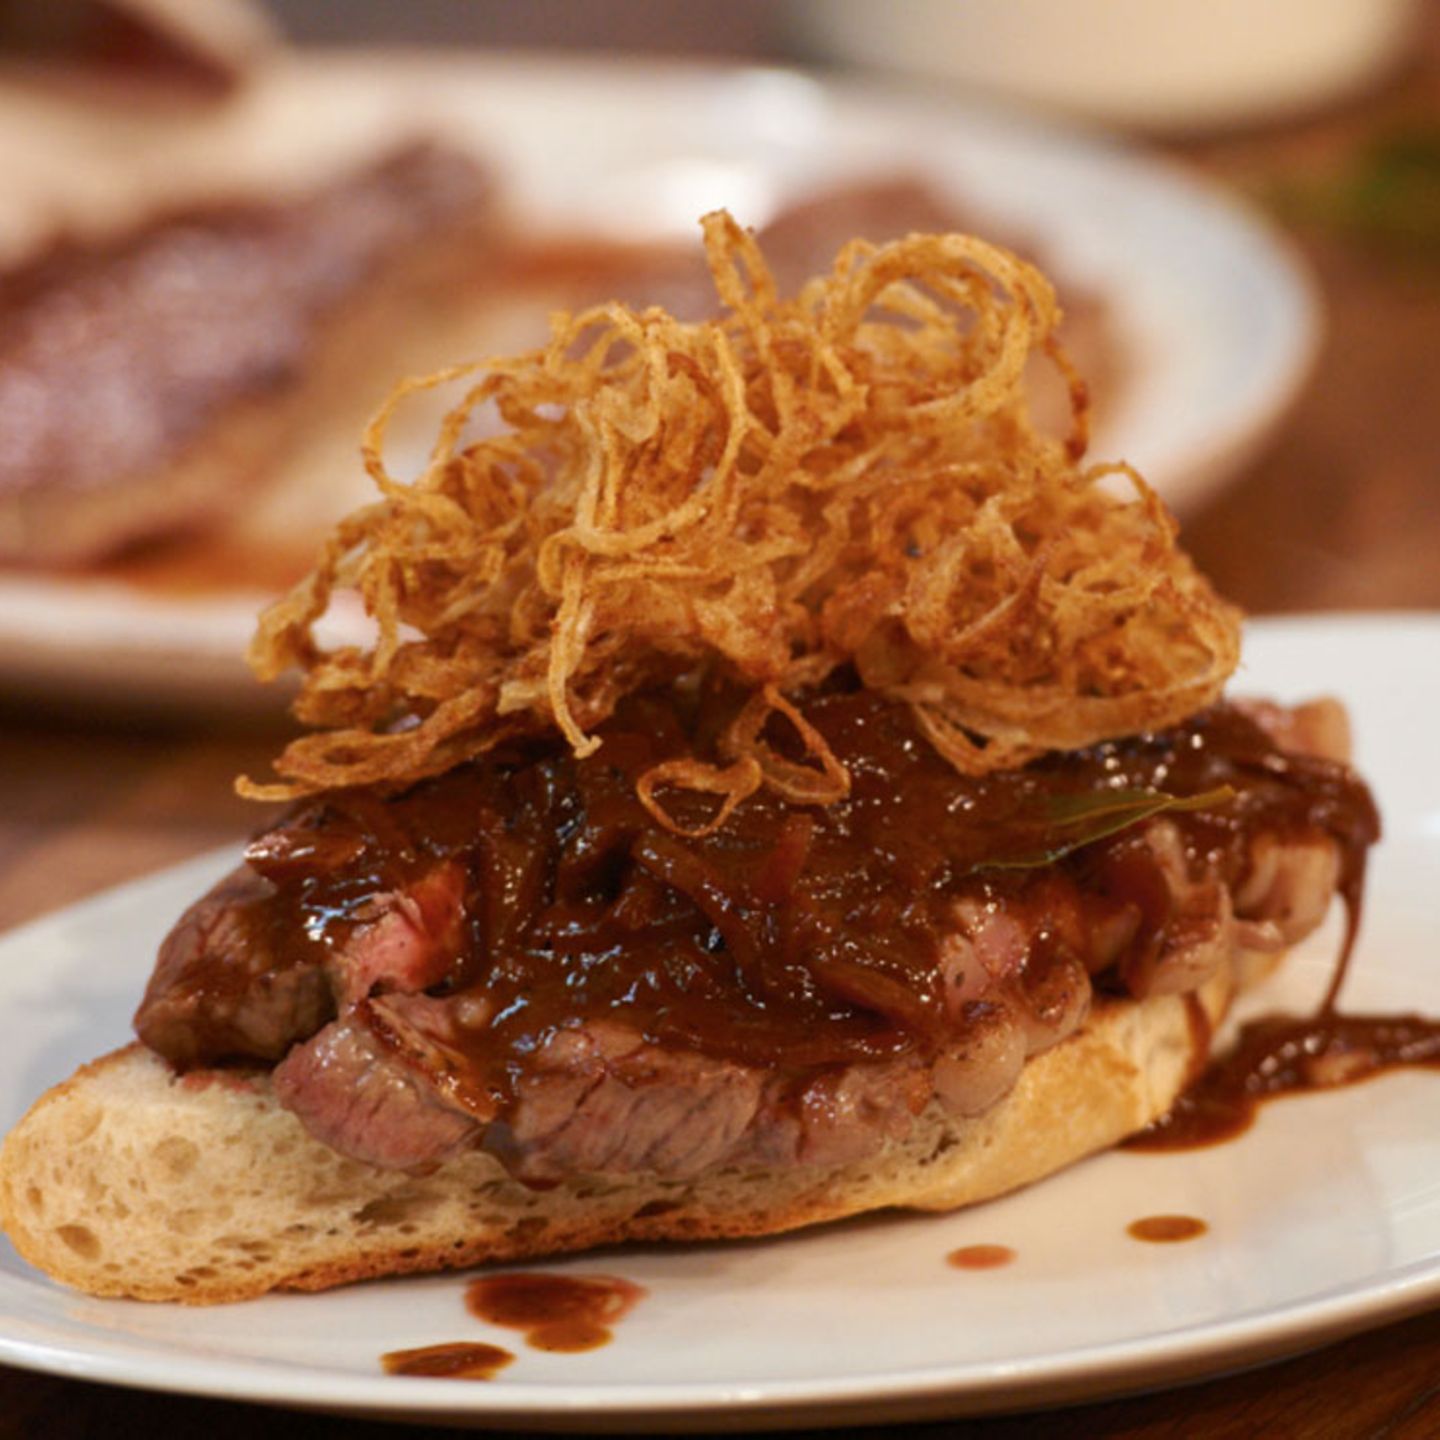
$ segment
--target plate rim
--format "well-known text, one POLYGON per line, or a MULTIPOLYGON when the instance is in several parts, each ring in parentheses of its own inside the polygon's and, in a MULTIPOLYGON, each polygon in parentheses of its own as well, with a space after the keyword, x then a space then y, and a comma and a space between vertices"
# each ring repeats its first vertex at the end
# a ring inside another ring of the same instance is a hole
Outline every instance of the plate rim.
POLYGON ((700 1382, 683 1385, 620 1386, 507 1384, 464 1391, 477 1403, 458 1406, 455 1382, 410 1377, 362 1376, 325 1368, 241 1360, 190 1363, 183 1371, 168 1369, 160 1346, 139 1366, 118 1347, 101 1349, 13 1339, 0 1332, 0 1361, 33 1371, 142 1390, 378 1416, 458 1416, 479 1427, 522 1424, 527 1428, 552 1428, 577 1417, 634 1421, 656 1428, 690 1419, 695 1429, 708 1429, 707 1418, 724 1411, 724 1426, 810 1425, 823 1416, 844 1416, 859 1424, 868 1413, 894 1420, 932 1414, 959 1416, 1060 1405, 1085 1398, 1117 1397, 1267 1363, 1426 1311, 1440 1298, 1440 1257, 1406 1266, 1376 1301, 1359 1281, 1326 1295, 1190 1329, 1159 1332, 1138 1342, 1117 1342, 1070 1350, 1058 1367, 1049 1355, 992 1365, 991 1372, 960 1377, 940 1367, 888 1375, 858 1375, 835 1381, 700 1382), (1290 1324, 1298 1311, 1314 1317, 1300 1332, 1290 1324), (1171 1347, 1175 1335, 1190 1337, 1181 1349, 1171 1347))

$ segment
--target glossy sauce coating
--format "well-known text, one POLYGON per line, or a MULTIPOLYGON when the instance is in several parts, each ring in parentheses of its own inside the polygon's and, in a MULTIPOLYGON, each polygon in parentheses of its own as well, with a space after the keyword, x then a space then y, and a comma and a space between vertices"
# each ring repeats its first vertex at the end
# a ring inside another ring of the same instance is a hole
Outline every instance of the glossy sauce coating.
POLYGON ((598 1348, 612 1339, 612 1328, 646 1293, 643 1288, 621 1278, 601 1275, 574 1276, 545 1273, 514 1272, 483 1275, 471 1282, 466 1291, 466 1306, 477 1318, 492 1324, 524 1331, 526 1343, 533 1348, 558 1353, 576 1353, 598 1348))
POLYGON ((455 1342, 389 1352, 381 1356, 382 1368, 390 1374, 429 1378, 476 1380, 489 1380, 516 1359, 512 1353, 500 1347, 480 1343, 455 1342))
MULTIPOLYGON (((1193 865, 1232 883, 1245 874, 1254 835, 1333 836, 1346 860, 1341 887, 1358 895, 1364 851, 1379 824, 1365 787, 1345 765, 1283 753, 1240 710, 1221 705, 1172 731, 1049 757, 1025 769, 972 778, 958 774, 925 742, 907 708, 862 691, 814 697, 803 709, 853 777, 850 797, 832 807, 792 808, 763 793, 746 802, 721 832, 699 841, 660 828, 635 798, 635 780, 656 762, 709 747, 727 715, 723 702, 692 707, 672 696, 635 699, 604 730, 600 751, 580 761, 553 745, 515 747, 388 798, 371 791, 340 792, 302 806, 287 826, 251 847, 250 863, 274 888, 248 919, 276 969, 338 955, 379 894, 406 889, 447 859, 466 869, 465 944, 432 994, 453 1019, 443 1036, 456 1094, 470 1093, 478 1110, 507 1102, 528 1061, 558 1028, 611 1015, 655 1043, 766 1065, 801 1069, 931 1050, 955 1027, 947 1013, 941 939, 956 930, 956 902, 1003 903, 1031 936, 1018 983, 1037 987, 1060 961, 1099 970, 1090 937, 1119 924, 1130 936, 1119 959, 1095 983, 1120 992, 1142 982, 1163 941, 1171 900, 1158 863, 1132 823, 1172 797, 1210 796, 1201 809, 1167 809, 1193 865)), ((670 813, 689 827, 705 818, 714 800, 688 792, 667 792, 670 813)), ((218 971, 204 981, 222 991, 238 977, 218 971)))

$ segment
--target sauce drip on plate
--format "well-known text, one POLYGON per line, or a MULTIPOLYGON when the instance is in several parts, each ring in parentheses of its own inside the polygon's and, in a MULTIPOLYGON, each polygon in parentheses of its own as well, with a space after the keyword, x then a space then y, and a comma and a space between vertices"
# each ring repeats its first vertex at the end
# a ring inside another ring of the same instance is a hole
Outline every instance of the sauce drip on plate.
POLYGON ((1158 1243, 1174 1243, 1198 1238, 1208 1232, 1209 1226, 1202 1220, 1190 1216, 1170 1214, 1163 1214, 1138 1218, 1127 1227, 1127 1233, 1136 1240, 1158 1243))
POLYGON ((1004 1267, 1016 1260, 1016 1252, 1010 1247, 997 1244, 974 1244, 955 1249, 948 1254, 946 1262, 957 1269, 982 1270, 1004 1267))
POLYGON ((455 1342, 389 1352, 380 1357, 385 1373, 427 1378, 489 1380, 515 1359, 514 1354, 500 1347, 477 1343, 455 1342))
MULTIPOLYGON (((1126 1149, 1161 1152, 1205 1147, 1234 1138, 1250 1128, 1263 1100, 1355 1083, 1404 1065, 1440 1068, 1440 1021, 1413 1014, 1341 1014, 1337 1003, 1346 978, 1361 917, 1365 864, 1364 851, 1342 871, 1341 888, 1347 907, 1347 930, 1339 962, 1323 1001, 1313 1014, 1304 1016, 1267 1016, 1243 1026, 1233 1047, 1190 1082, 1167 1114, 1123 1143, 1126 1149)), ((1200 1007, 1190 998, 1191 1025, 1200 1007)))
POLYGON ((1252 1125, 1261 1102, 1284 1095, 1354 1083, 1393 1068, 1416 1065, 1440 1068, 1440 1022, 1415 1015, 1345 1015, 1328 1003, 1313 1015, 1267 1017, 1242 1027, 1237 1044, 1188 1088, 1165 1117, 1124 1143, 1126 1148, 1144 1151, 1169 1151, 1203 1147, 1235 1138, 1252 1125))
POLYGON ((598 1348, 612 1339, 612 1328, 646 1293, 642 1287, 620 1278, 601 1275, 572 1276, 543 1273, 514 1272, 482 1275, 467 1287, 467 1308, 478 1318, 492 1324, 524 1331, 527 1345, 549 1352, 576 1353, 598 1348))

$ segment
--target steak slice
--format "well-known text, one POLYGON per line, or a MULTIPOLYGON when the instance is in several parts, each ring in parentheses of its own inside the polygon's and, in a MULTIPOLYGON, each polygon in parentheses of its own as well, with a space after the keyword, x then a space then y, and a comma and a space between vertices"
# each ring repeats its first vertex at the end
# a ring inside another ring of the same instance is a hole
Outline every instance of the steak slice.
POLYGON ((471 1144, 479 1132, 481 1123, 472 1113, 444 1098, 434 1082, 440 1063, 432 1048, 419 1041, 399 1012, 377 1013, 386 1002, 366 1002, 293 1049, 272 1074, 276 1097, 297 1115, 311 1133, 343 1154, 379 1167, 404 1169, 435 1164, 471 1144), (402 1034, 425 1059, 412 1065, 376 1032, 377 1019, 387 1034, 402 1034))
POLYGON ((154 971, 133 1023, 141 1041, 180 1067, 235 1058, 279 1060, 294 1042, 310 1036, 336 1013, 330 986, 318 953, 313 959, 287 963, 277 952, 277 935, 273 906, 274 886, 243 865, 188 909, 163 942, 154 971))
POLYGON ((168 943, 138 1022, 144 1038, 186 1064, 293 1048, 275 1073, 278 1097, 332 1148, 372 1165, 409 1168, 482 1146, 523 1180, 544 1183, 579 1174, 688 1176, 718 1167, 830 1165, 861 1160, 908 1129, 932 1101, 958 1117, 981 1115, 1013 1088, 1027 1058, 1062 1042, 1083 1024, 1096 994, 1189 995, 1226 964, 1291 941, 1317 926, 1337 891, 1353 906, 1378 821, 1365 788, 1347 768, 1316 754, 1342 743, 1323 710, 1260 712, 1266 728, 1231 707, 1204 713, 1183 727, 969 781, 923 745, 907 712, 865 693, 837 691, 809 708, 855 769, 851 797, 819 815, 758 795, 710 838, 658 830, 635 798, 634 779, 682 720, 676 707, 645 701, 586 759, 527 742, 402 791, 357 788, 308 801, 246 851, 250 866, 193 909, 168 943))
MULTIPOLYGON (((1091 987, 1084 968, 1071 959, 1027 977, 1025 916, 1007 916, 1002 926, 971 918, 953 942, 980 950, 994 969, 993 984, 955 1008, 953 1037, 931 1058, 912 1053, 891 1060, 827 1066, 800 1072, 757 1066, 648 1042, 632 1028, 603 1018, 564 1028, 545 1038, 504 1106, 459 1094, 452 1048, 462 1030, 485 1023, 472 994, 445 998, 399 994, 361 1001, 276 1067, 276 1093, 317 1137, 346 1155, 382 1167, 405 1168, 436 1163, 472 1145, 483 1146, 521 1180, 548 1183, 576 1174, 652 1174, 681 1179, 715 1166, 832 1165, 862 1160, 904 1133, 933 1096, 955 1115, 979 1115, 1010 1091, 1026 1057, 1073 1034, 1088 1013, 1091 987)), ((1313 879, 1318 842, 1266 840, 1264 892, 1245 907, 1246 923, 1237 922, 1228 888, 1190 880, 1178 859, 1174 828, 1161 820, 1146 827, 1142 837, 1173 889, 1175 919, 1165 943, 1137 979, 1146 993, 1174 993, 1198 985, 1280 907, 1293 934, 1292 894, 1313 879)), ((1326 908, 1309 904, 1304 917, 1312 929, 1326 908)), ((1047 913, 1029 916, 1032 931, 1051 923, 1047 913)))
POLYGON ((599 1021, 554 1033, 540 1051, 504 1121, 490 1126, 483 1143, 515 1173, 529 1179, 563 1178, 566 1174, 647 1171, 678 1176, 694 1174, 724 1159, 754 1121, 766 1078, 760 1070, 721 1059, 645 1044, 635 1031, 609 1022, 599 1021))
POLYGON ((279 1060, 295 1042, 307 1039, 342 1010, 376 993, 418 993, 444 980, 461 946, 465 876, 462 866, 444 861, 402 888, 368 896, 342 920, 332 941, 313 933, 313 916, 303 920, 275 903, 275 884, 246 865, 229 874, 185 913, 162 944, 157 964, 134 1021, 140 1039, 180 1067, 236 1059, 279 1060))
POLYGON ((328 955, 327 965, 339 1004, 349 1004, 379 992, 418 993, 440 983, 447 976, 459 952, 463 936, 465 873, 459 864, 445 861, 401 889, 382 893, 354 913, 355 927, 345 941, 328 955))

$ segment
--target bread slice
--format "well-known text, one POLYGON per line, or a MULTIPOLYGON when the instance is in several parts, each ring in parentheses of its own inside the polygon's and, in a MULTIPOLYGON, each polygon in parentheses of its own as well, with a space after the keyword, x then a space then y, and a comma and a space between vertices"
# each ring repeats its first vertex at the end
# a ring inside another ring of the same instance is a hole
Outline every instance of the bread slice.
POLYGON ((717 1167, 690 1179, 582 1174, 550 1189, 527 1188, 485 1153, 470 1151, 423 1175, 376 1169, 344 1157, 312 1138, 275 1100, 265 1071, 199 1072, 183 1077, 135 1043, 86 1066, 39 1100, 0 1147, 0 1222, 22 1256, 57 1279, 92 1294, 201 1304, 242 1300, 276 1289, 316 1290, 360 1279, 548 1255, 622 1241, 694 1240, 765 1235, 889 1206, 944 1211, 1003 1194, 1119 1141, 1164 1113, 1207 1056, 1208 1038, 1238 987, 1227 966, 1192 997, 1160 996, 1141 1002, 1101 998, 1081 1031, 1027 1063, 1013 1092, 980 1118, 957 1119, 932 1102, 906 1137, 860 1163, 776 1170, 717 1167))

